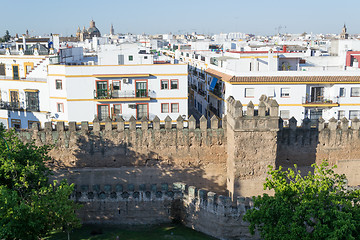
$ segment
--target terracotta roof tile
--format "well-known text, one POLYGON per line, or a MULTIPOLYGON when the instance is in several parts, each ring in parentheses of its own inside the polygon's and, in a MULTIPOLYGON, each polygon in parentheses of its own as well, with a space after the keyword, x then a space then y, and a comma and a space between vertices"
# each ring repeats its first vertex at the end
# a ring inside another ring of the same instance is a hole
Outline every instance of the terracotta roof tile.
POLYGON ((220 72, 210 68, 209 68, 205 70, 205 72, 219 79, 226 81, 231 81, 233 77, 233 76, 220 72))
POLYGON ((238 76, 232 78, 228 81, 232 83, 251 82, 270 82, 268 83, 275 82, 310 82, 308 83, 315 82, 360 82, 360 76, 258 76, 254 77, 250 76, 238 76))

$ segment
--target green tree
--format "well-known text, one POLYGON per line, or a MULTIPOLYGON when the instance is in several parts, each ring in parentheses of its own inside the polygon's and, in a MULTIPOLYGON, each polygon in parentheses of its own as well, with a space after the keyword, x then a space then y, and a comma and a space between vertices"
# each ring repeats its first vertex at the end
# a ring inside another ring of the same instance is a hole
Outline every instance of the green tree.
POLYGON ((11 37, 8 30, 7 29, 3 38, 4 43, 5 42, 8 42, 9 41, 11 37))
POLYGON ((276 170, 269 166, 268 177, 263 187, 274 191, 274 195, 263 194, 263 196, 254 197, 254 207, 246 212, 244 219, 250 223, 249 229, 253 235, 256 229, 258 230, 262 238, 267 239, 333 239, 360 239, 360 211, 359 198, 360 194, 359 190, 352 190, 347 188, 345 175, 339 175, 334 172, 335 167, 330 167, 326 160, 319 165, 312 165, 314 168, 314 172, 302 177, 295 164, 295 170, 289 169, 285 172, 280 168, 276 170))
POLYGON ((75 214, 75 210, 79 207, 69 197, 75 186, 70 185, 64 180, 59 183, 55 181, 49 185, 49 176, 51 173, 44 163, 51 159, 47 154, 50 148, 47 146, 36 147, 33 142, 25 144, 19 139, 14 131, 5 132, 0 130, 1 137, 0 150, 0 239, 38 239, 45 236, 51 231, 59 229, 70 232, 72 228, 80 226, 80 222, 75 214))

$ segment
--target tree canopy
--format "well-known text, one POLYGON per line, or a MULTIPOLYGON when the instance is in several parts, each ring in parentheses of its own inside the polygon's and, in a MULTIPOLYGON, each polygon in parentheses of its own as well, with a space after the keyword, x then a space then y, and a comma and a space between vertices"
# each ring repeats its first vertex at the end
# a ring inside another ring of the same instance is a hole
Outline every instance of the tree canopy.
POLYGON ((6 30, 4 37, 3 35, 3 40, 4 42, 8 42, 9 41, 11 37, 8 30, 6 30))
POLYGON ((80 222, 75 213, 78 205, 69 198, 74 188, 73 184, 70 185, 64 180, 60 182, 55 181, 49 184, 49 176, 52 172, 45 166, 45 162, 51 158, 48 156, 49 146, 37 146, 33 143, 24 143, 19 139, 14 131, 8 131, 0 130, 0 235, 0 239, 38 239, 45 236, 52 230, 60 229, 69 232, 72 228, 80 226, 80 222))
POLYGON ((336 166, 331 167, 326 160, 319 165, 314 164, 314 173, 309 172, 306 176, 302 176, 295 164, 295 170, 291 169, 284 171, 281 167, 276 170, 269 166, 268 177, 264 185, 265 189, 274 190, 274 195, 263 194, 263 196, 254 197, 254 207, 246 212, 244 219, 250 223, 249 229, 253 234, 257 229, 263 239, 287 239, 291 240, 296 239, 360 239, 360 208, 359 201, 360 194, 359 190, 349 189, 347 186, 346 176, 337 174, 333 171, 336 166))

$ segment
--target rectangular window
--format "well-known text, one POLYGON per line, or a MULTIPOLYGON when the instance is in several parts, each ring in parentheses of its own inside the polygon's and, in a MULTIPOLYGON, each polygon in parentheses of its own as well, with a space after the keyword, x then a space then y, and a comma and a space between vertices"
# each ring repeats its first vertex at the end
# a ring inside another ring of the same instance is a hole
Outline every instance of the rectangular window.
POLYGON ((113 119, 115 119, 120 116, 122 111, 121 106, 121 104, 114 104, 113 107, 113 119))
POLYGON ((339 110, 338 113, 338 120, 340 120, 344 118, 345 116, 345 110, 339 110))
POLYGON ((117 98, 120 97, 121 93, 120 95, 120 90, 121 86, 120 81, 113 81, 112 84, 112 96, 113 98, 117 98))
POLYGON ((285 120, 289 119, 290 117, 290 110, 280 110, 280 117, 285 120))
POLYGON ((99 98, 106 98, 108 94, 108 81, 96 81, 96 97, 99 98))
POLYGON ((21 127, 21 120, 19 119, 11 119, 11 127, 16 129, 20 129, 21 127))
POLYGON ((62 90, 62 80, 56 80, 56 89, 58 90, 62 90))
POLYGON ((171 106, 171 112, 174 113, 179 113, 179 104, 177 103, 172 103, 171 106))
POLYGON ((135 83, 136 91, 136 97, 148 97, 147 86, 147 82, 145 81, 140 81, 136 80, 136 85, 135 83))
POLYGON ((128 61, 133 61, 133 56, 131 55, 129 55, 128 59, 130 60, 128 61))
POLYGON ((167 103, 162 103, 161 106, 161 112, 164 113, 169 113, 169 104, 167 103))
POLYGON ((198 104, 198 111, 201 115, 202 113, 202 104, 198 102, 197 106, 198 104))
POLYGON ((360 97, 360 87, 352 87, 351 90, 351 97, 360 97))
POLYGON ((109 105, 105 105, 107 104, 103 105, 97 105, 97 109, 98 117, 99 121, 105 121, 109 116, 109 105))
POLYGON ((281 97, 290 97, 290 88, 281 88, 281 97))
POLYGON ((113 90, 120 90, 120 81, 114 81, 113 80, 112 85, 113 90))
POLYGON ((19 94, 18 90, 10 90, 10 106, 14 108, 19 108, 20 106, 19 98, 19 94))
POLYGON ((171 89, 178 89, 178 80, 171 80, 171 87, 170 85, 171 89))
POLYGON ((26 97, 26 110, 31 111, 39 111, 39 95, 37 91, 35 92, 26 91, 25 93, 26 97))
POLYGON ((12 65, 13 75, 13 79, 15 80, 19 80, 19 66, 17 65, 12 65))
POLYGON ((268 87, 267 91, 268 93, 267 92, 268 96, 269 97, 275 97, 275 88, 273 87, 268 87))
POLYGON ((144 117, 148 117, 148 104, 138 104, 136 105, 137 109, 137 119, 139 120, 143 118, 144 117))
POLYGON ((29 120, 28 123, 28 129, 31 129, 33 125, 33 124, 37 124, 39 128, 40 126, 40 122, 38 121, 33 121, 29 120))
POLYGON ((64 104, 62 103, 57 103, 57 112, 64 112, 64 104))
POLYGON ((351 120, 355 118, 356 116, 359 120, 360 118, 360 110, 350 110, 349 113, 349 119, 351 120))
POLYGON ((245 88, 245 97, 253 98, 254 96, 254 88, 245 88))
POLYGON ((5 64, 0 64, 0 75, 5 76, 5 64))
POLYGON ((170 88, 169 87, 169 80, 161 80, 161 88, 162 90, 170 88))
POLYGON ((339 93, 339 97, 345 97, 345 88, 340 88, 339 93))

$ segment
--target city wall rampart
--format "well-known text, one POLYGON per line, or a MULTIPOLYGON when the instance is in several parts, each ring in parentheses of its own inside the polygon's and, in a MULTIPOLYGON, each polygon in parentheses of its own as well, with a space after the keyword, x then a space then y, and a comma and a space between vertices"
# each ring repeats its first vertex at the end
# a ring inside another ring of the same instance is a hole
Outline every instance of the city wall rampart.
POLYGON ((56 177, 65 177, 77 184, 89 184, 90 180, 100 184, 105 183, 121 181, 125 184, 129 182, 136 184, 146 182, 152 184, 166 182, 184 181, 189 184, 195 182, 201 187, 224 193, 226 188, 226 140, 224 128, 219 128, 217 119, 213 119, 211 127, 207 128, 207 121, 204 117, 197 124, 195 118, 190 118, 187 123, 188 127, 184 128, 183 118, 178 118, 174 123, 168 116, 164 124, 160 124, 160 120, 156 118, 150 122, 145 119, 137 122, 133 117, 128 123, 121 119, 114 123, 110 121, 100 123, 96 118, 91 126, 88 122, 82 122, 80 126, 71 121, 67 127, 62 121, 54 125, 49 122, 45 124, 45 129, 40 129, 35 126, 32 130, 20 132, 21 137, 26 141, 35 141, 37 145, 48 144, 53 144, 54 148, 50 153, 54 161, 48 163, 56 172, 56 177))
POLYGON ((18 133, 24 141, 33 141, 37 144, 54 144, 54 148, 50 153, 54 160, 47 164, 56 171, 56 177, 64 177, 77 184, 107 183, 116 182, 139 184, 146 182, 150 184, 170 183, 182 181, 188 184, 196 183, 200 187, 223 194, 227 191, 235 196, 253 196, 263 192, 262 184, 265 180, 268 165, 291 167, 296 163, 301 170, 307 172, 311 170, 311 164, 327 159, 333 164, 338 164, 338 172, 346 174, 350 185, 360 185, 360 179, 356 170, 360 165, 360 157, 359 119, 353 119, 350 126, 348 120, 344 118, 340 121, 333 119, 326 123, 321 118, 316 128, 312 127, 310 119, 304 119, 301 127, 297 127, 296 119, 291 118, 287 127, 283 126, 282 120, 278 116, 278 106, 275 100, 267 99, 260 102, 257 112, 250 101, 244 116, 241 103, 230 97, 227 101, 228 112, 220 129, 216 116, 209 120, 202 117, 198 123, 192 116, 187 122, 186 128, 181 117, 174 121, 167 117, 162 125, 157 117, 151 122, 146 119, 139 121, 132 117, 128 123, 121 118, 116 121, 99 122, 96 118, 91 126, 88 122, 82 122, 80 126, 71 121, 67 127, 62 121, 55 124, 45 123, 45 129, 40 129, 35 124, 33 129, 18 133))
POLYGON ((77 186, 73 198, 85 205, 78 214, 85 223, 147 224, 179 221, 192 228, 222 239, 251 239, 246 224, 242 220, 243 213, 251 204, 248 197, 264 193, 263 187, 268 165, 290 167, 296 164, 304 172, 311 171, 311 164, 327 159, 338 166, 337 172, 346 174, 351 186, 360 185, 358 170, 360 166, 360 139, 359 135, 360 121, 356 118, 350 122, 345 118, 339 121, 333 118, 327 123, 321 119, 314 128, 309 119, 304 119, 301 127, 297 127, 297 121, 292 117, 285 128, 279 113, 279 106, 275 100, 262 98, 256 111, 249 102, 245 116, 241 103, 230 97, 227 101, 227 114, 223 120, 221 129, 216 116, 208 120, 203 116, 198 123, 192 116, 185 125, 181 116, 175 121, 167 117, 163 125, 157 117, 152 122, 145 119, 137 121, 132 117, 128 123, 121 118, 114 122, 108 121, 100 122, 95 118, 91 126, 88 122, 82 122, 80 126, 71 121, 67 127, 62 121, 55 124, 45 123, 45 129, 39 129, 35 123, 33 129, 18 132, 23 141, 35 141, 37 145, 50 144, 55 146, 50 153, 54 160, 46 164, 55 170, 55 178, 67 178, 77 186), (196 185, 199 189, 191 186, 196 185))
POLYGON ((258 236, 251 236, 248 230, 248 224, 242 220, 243 215, 252 205, 252 200, 249 198, 239 197, 233 202, 230 197, 221 195, 178 182, 170 185, 166 183, 159 185, 154 184, 150 185, 146 184, 142 184, 138 186, 131 184, 124 186, 120 184, 113 185, 109 184, 103 185, 85 185, 77 186, 76 191, 72 194, 72 199, 84 205, 78 212, 79 216, 84 223, 119 224, 151 224, 175 222, 180 222, 189 227, 220 239, 258 239, 258 236))

